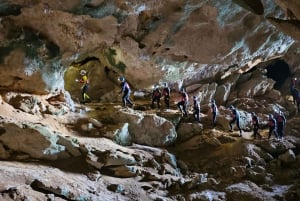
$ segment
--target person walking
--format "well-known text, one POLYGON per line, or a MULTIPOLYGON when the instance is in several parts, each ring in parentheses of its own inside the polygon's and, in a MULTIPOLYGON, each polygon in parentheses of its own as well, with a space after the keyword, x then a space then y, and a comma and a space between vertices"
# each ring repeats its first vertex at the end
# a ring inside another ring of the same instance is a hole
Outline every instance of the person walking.
POLYGON ((152 93, 152 98, 151 107, 154 108, 155 101, 157 104, 157 108, 160 108, 160 99, 162 94, 161 93, 158 86, 155 86, 152 93))
POLYGON ((284 133, 284 129, 286 125, 286 119, 282 111, 277 111, 279 112, 275 112, 275 118, 277 125, 278 138, 282 141, 283 139, 284 133))
POLYGON ((255 112, 252 112, 251 115, 252 119, 253 133, 254 138, 255 140, 257 135, 260 139, 262 139, 262 137, 258 131, 259 127, 259 123, 257 115, 256 116, 255 112))
POLYGON ((171 91, 168 85, 169 84, 165 82, 164 85, 164 87, 162 93, 163 98, 164 96, 164 100, 166 107, 166 109, 169 109, 170 107, 170 91, 171 91))
POLYGON ((193 116, 195 120, 195 121, 200 122, 200 105, 199 101, 198 101, 196 96, 193 96, 193 111, 194 109, 193 114, 193 116))
POLYGON ((188 115, 187 109, 188 103, 188 96, 184 88, 181 88, 180 95, 180 100, 177 104, 178 107, 183 116, 187 117, 188 115))
POLYGON ((296 99, 298 94, 297 85, 297 79, 296 77, 292 77, 290 85, 290 92, 293 98, 293 103, 296 104, 297 104, 297 100, 296 99))
POLYGON ((81 88, 81 103, 84 104, 90 101, 90 98, 88 94, 87 93, 87 92, 89 88, 89 80, 87 75, 87 71, 86 71, 82 69, 80 72, 81 77, 82 75, 81 79, 76 79, 75 81, 80 83, 82 85, 81 88))
POLYGON ((214 99, 212 99, 211 101, 211 105, 210 109, 211 107, 212 119, 212 123, 213 129, 215 127, 216 123, 216 118, 218 113, 218 109, 216 103, 214 99))
POLYGON ((130 101, 130 96, 131 90, 129 85, 125 79, 124 77, 119 77, 119 81, 121 82, 121 90, 119 94, 122 94, 123 93, 122 99, 123 105, 123 107, 126 107, 128 103, 132 108, 133 104, 131 100, 130 101))
POLYGON ((298 113, 300 112, 300 92, 298 92, 298 91, 295 87, 294 92, 294 98, 296 101, 298 113))
POLYGON ((228 131, 233 132, 233 127, 232 125, 235 121, 237 126, 237 127, 239 131, 239 137, 242 137, 242 131, 240 127, 240 121, 239 123, 240 116, 239 112, 232 104, 230 107, 232 120, 229 122, 230 130, 228 131))
POLYGON ((268 139, 269 141, 273 132, 277 141, 278 140, 277 127, 277 123, 272 114, 269 114, 268 122, 269 130, 268 139))

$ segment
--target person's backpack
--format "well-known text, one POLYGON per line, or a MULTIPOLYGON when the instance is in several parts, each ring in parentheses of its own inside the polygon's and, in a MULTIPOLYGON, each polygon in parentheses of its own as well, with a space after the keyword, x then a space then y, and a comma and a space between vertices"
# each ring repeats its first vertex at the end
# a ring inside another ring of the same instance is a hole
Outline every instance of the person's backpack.
POLYGON ((160 97, 161 95, 161 91, 160 93, 159 89, 155 89, 154 94, 153 92, 154 97, 160 97))

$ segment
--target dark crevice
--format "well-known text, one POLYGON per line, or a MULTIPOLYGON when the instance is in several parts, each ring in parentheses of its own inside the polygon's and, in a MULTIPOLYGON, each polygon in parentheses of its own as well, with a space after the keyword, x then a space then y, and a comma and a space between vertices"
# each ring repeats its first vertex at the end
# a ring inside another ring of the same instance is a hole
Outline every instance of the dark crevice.
POLYGON ((12 15, 16 16, 20 14, 21 14, 21 12, 22 6, 18 5, 10 4, 4 1, 0 3, 0 17, 12 15))
POLYGON ((280 89, 282 85, 283 85, 287 78, 291 76, 291 72, 288 64, 283 60, 277 60, 273 63, 271 64, 266 67, 267 72, 266 75, 267 77, 272 79, 276 82, 274 86, 275 89, 280 89))
POLYGON ((5 133, 6 133, 6 131, 4 127, 0 127, 0 136, 5 133))
POLYGON ((100 59, 96 57, 86 57, 85 59, 78 61, 72 63, 71 65, 76 66, 80 66, 84 65, 89 62, 92 61, 96 61, 100 62, 100 59))
POLYGON ((59 194, 56 193, 52 191, 45 188, 43 183, 37 180, 35 180, 30 184, 32 185, 30 185, 33 190, 40 192, 44 194, 54 194, 56 196, 68 201, 72 201, 74 199, 70 199, 63 195, 59 194))

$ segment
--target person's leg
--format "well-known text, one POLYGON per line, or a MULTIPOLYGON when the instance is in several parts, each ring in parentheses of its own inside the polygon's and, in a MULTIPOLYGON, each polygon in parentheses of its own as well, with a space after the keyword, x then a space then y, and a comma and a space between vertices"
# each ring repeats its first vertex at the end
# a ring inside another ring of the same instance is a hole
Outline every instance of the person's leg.
POLYGON ((87 93, 88 89, 88 85, 86 84, 85 84, 82 89, 83 94, 82 92, 82 94, 84 103, 85 102, 89 101, 88 100, 89 98, 90 100, 90 98, 87 93))
POLYGON ((187 117, 188 116, 187 107, 187 103, 185 102, 183 102, 183 111, 185 116, 187 117))
POLYGON ((130 104, 132 107, 133 105, 133 104, 131 100, 130 99, 130 92, 128 92, 126 96, 126 102, 130 104))
POLYGON ((199 110, 197 108, 193 113, 194 120, 199 122, 200 120, 199 110))
POLYGON ((170 97, 166 96, 168 97, 165 97, 165 103, 168 110, 170 106, 169 100, 170 102, 170 97))
POLYGON ((178 108, 181 113, 184 112, 182 110, 182 106, 183 102, 181 101, 177 103, 178 108))
POLYGON ((216 121, 216 112, 211 113, 213 114, 212 121, 212 126, 215 127, 216 121))
POLYGON ((257 125, 254 125, 253 129, 254 133, 254 138, 255 140, 257 136, 260 138, 262 138, 259 132, 258 133, 258 129, 259 129, 257 125))
POLYGON ((240 134, 241 137, 242 134, 242 128, 241 130, 240 125, 239 118, 236 119, 236 124, 240 134))
POLYGON ((126 98, 127 94, 125 92, 122 97, 123 107, 126 107, 126 101, 127 103, 126 98))
POLYGON ((233 118, 229 123, 230 130, 232 133, 233 130, 233 126, 231 125, 235 122, 236 118, 233 118))
POLYGON ((155 108, 154 107, 155 98, 152 98, 151 107, 151 108, 155 108))
POLYGON ((269 127, 269 130, 268 139, 270 139, 271 135, 274 130, 274 127, 269 127))
POLYGON ((256 126, 256 134, 261 140, 262 137, 260 133, 258 132, 259 128, 260 127, 256 126))
POLYGON ((277 132, 278 130, 278 138, 281 139, 282 137, 282 133, 283 127, 282 123, 278 123, 277 132))

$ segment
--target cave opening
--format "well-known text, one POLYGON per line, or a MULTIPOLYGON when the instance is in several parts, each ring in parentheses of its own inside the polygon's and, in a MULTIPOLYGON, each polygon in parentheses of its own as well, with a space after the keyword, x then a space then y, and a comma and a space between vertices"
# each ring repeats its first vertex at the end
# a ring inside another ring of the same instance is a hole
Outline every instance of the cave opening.
POLYGON ((283 60, 276 60, 271 64, 266 67, 267 72, 266 75, 267 77, 272 79, 276 82, 274 85, 274 89, 280 89, 286 80, 287 78, 291 76, 291 72, 288 64, 283 60))

